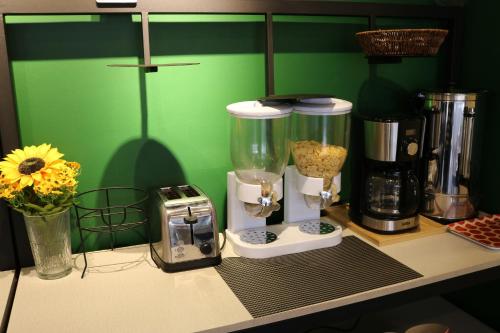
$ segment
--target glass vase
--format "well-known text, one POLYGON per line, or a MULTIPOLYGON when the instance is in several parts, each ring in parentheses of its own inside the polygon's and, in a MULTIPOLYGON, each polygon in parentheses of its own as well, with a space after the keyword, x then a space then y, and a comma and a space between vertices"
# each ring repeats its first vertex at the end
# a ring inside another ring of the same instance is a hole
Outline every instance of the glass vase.
POLYGON ((48 280, 61 278, 69 274, 72 269, 71 247, 70 226, 70 210, 69 208, 64 211, 49 215, 43 216, 36 216, 24 215, 25 223, 35 264, 36 271, 39 278, 48 280))

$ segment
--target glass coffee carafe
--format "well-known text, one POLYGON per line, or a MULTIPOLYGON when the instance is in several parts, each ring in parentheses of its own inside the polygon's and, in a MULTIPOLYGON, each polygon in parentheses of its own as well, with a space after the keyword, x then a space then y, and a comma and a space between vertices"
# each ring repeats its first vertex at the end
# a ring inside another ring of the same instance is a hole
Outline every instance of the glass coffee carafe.
POLYGON ((385 217, 402 218, 416 214, 418 209, 419 187, 417 177, 412 169, 403 165, 396 167, 390 167, 386 166, 372 167, 368 174, 365 185, 366 197, 366 208, 367 212, 377 215, 382 215, 385 217))

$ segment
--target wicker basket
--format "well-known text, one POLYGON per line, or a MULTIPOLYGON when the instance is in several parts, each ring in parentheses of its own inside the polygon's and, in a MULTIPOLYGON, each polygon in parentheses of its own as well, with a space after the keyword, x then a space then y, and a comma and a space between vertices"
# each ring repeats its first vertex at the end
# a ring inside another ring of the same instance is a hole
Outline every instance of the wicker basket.
POLYGON ((355 33, 363 50, 367 56, 429 56, 436 55, 449 30, 437 29, 395 29, 391 30, 374 30, 355 33))

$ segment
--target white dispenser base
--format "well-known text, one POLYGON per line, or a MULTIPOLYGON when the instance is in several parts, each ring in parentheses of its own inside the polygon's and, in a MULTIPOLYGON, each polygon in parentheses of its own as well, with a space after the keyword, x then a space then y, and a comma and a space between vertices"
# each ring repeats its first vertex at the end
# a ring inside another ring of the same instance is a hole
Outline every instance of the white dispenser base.
POLYGON ((234 252, 242 257, 253 258, 265 258, 301 252, 338 245, 342 239, 342 228, 336 224, 328 221, 321 221, 331 225, 336 229, 332 232, 327 234, 309 234, 304 232, 299 229, 300 223, 287 223, 251 229, 247 229, 234 233, 229 230, 226 230, 227 239, 231 242, 234 252), (277 239, 271 243, 263 244, 252 244, 241 239, 250 233, 262 233, 268 231, 277 235, 277 239))
MULTIPOLYGON (((340 243, 342 239, 342 228, 336 223, 321 219, 319 210, 310 209, 304 204, 294 217, 285 207, 285 223, 266 226, 266 219, 249 216, 244 209, 244 202, 256 203, 256 199, 260 194, 260 186, 241 183, 234 172, 228 172, 227 176, 228 186, 228 228, 226 232, 226 237, 231 244, 235 253, 243 257, 252 258, 266 258, 334 246, 340 243), (320 222, 325 223, 332 232, 322 234, 305 232, 302 230, 312 228, 318 232, 320 222), (265 244, 266 232, 270 232, 276 235, 276 240, 265 244), (258 237, 265 239, 259 243, 258 237), (299 216, 300 220, 292 219, 299 216), (287 215, 291 220, 286 219, 287 215)), ((285 205, 290 202, 292 197, 294 202, 300 205, 304 201, 303 194, 298 192, 295 188, 295 184, 286 184, 288 198, 285 197, 285 205)), ((273 183, 273 189, 277 194, 279 200, 283 197, 283 181, 273 183)), ((322 178, 314 183, 314 194, 322 189, 322 178)), ((296 172, 295 167, 288 167, 286 177, 291 172, 296 172)))
MULTIPOLYGON (((285 193, 284 216, 285 222, 297 222, 307 220, 314 220, 320 218, 320 211, 319 207, 315 209, 309 207, 304 198, 304 194, 313 195, 318 195, 323 189, 323 178, 306 177, 300 174, 294 165, 286 166, 285 175, 285 193)), ((336 184, 337 193, 340 192, 341 186, 341 177, 339 173, 334 179, 334 183, 336 184)))

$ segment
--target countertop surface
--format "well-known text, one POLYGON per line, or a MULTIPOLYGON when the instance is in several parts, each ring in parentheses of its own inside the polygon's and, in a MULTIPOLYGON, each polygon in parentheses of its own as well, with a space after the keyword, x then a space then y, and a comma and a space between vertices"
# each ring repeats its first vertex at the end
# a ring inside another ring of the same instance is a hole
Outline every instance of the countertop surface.
MULTIPOLYGON (((80 254, 74 257, 76 267, 70 275, 59 280, 47 281, 38 279, 33 268, 24 268, 21 273, 9 325, 9 332, 26 332, 30 331, 45 332, 163 332, 228 331, 247 328, 283 320, 371 299, 500 265, 500 253, 488 250, 468 241, 448 233, 437 235, 378 248, 382 251, 422 274, 421 278, 329 301, 254 319, 248 312, 213 268, 207 268, 170 274, 165 273, 155 267, 149 256, 149 247, 145 245, 123 248, 112 251, 93 252, 88 255, 90 267, 85 278, 80 280, 83 258, 80 254)), ((235 256, 228 242, 222 256, 235 256)), ((344 236, 353 234, 350 230, 344 230, 344 236)))
POLYGON ((0 271, 0 322, 2 320, 6 305, 9 294, 14 277, 14 272, 15 271, 12 270, 8 271, 0 271))

